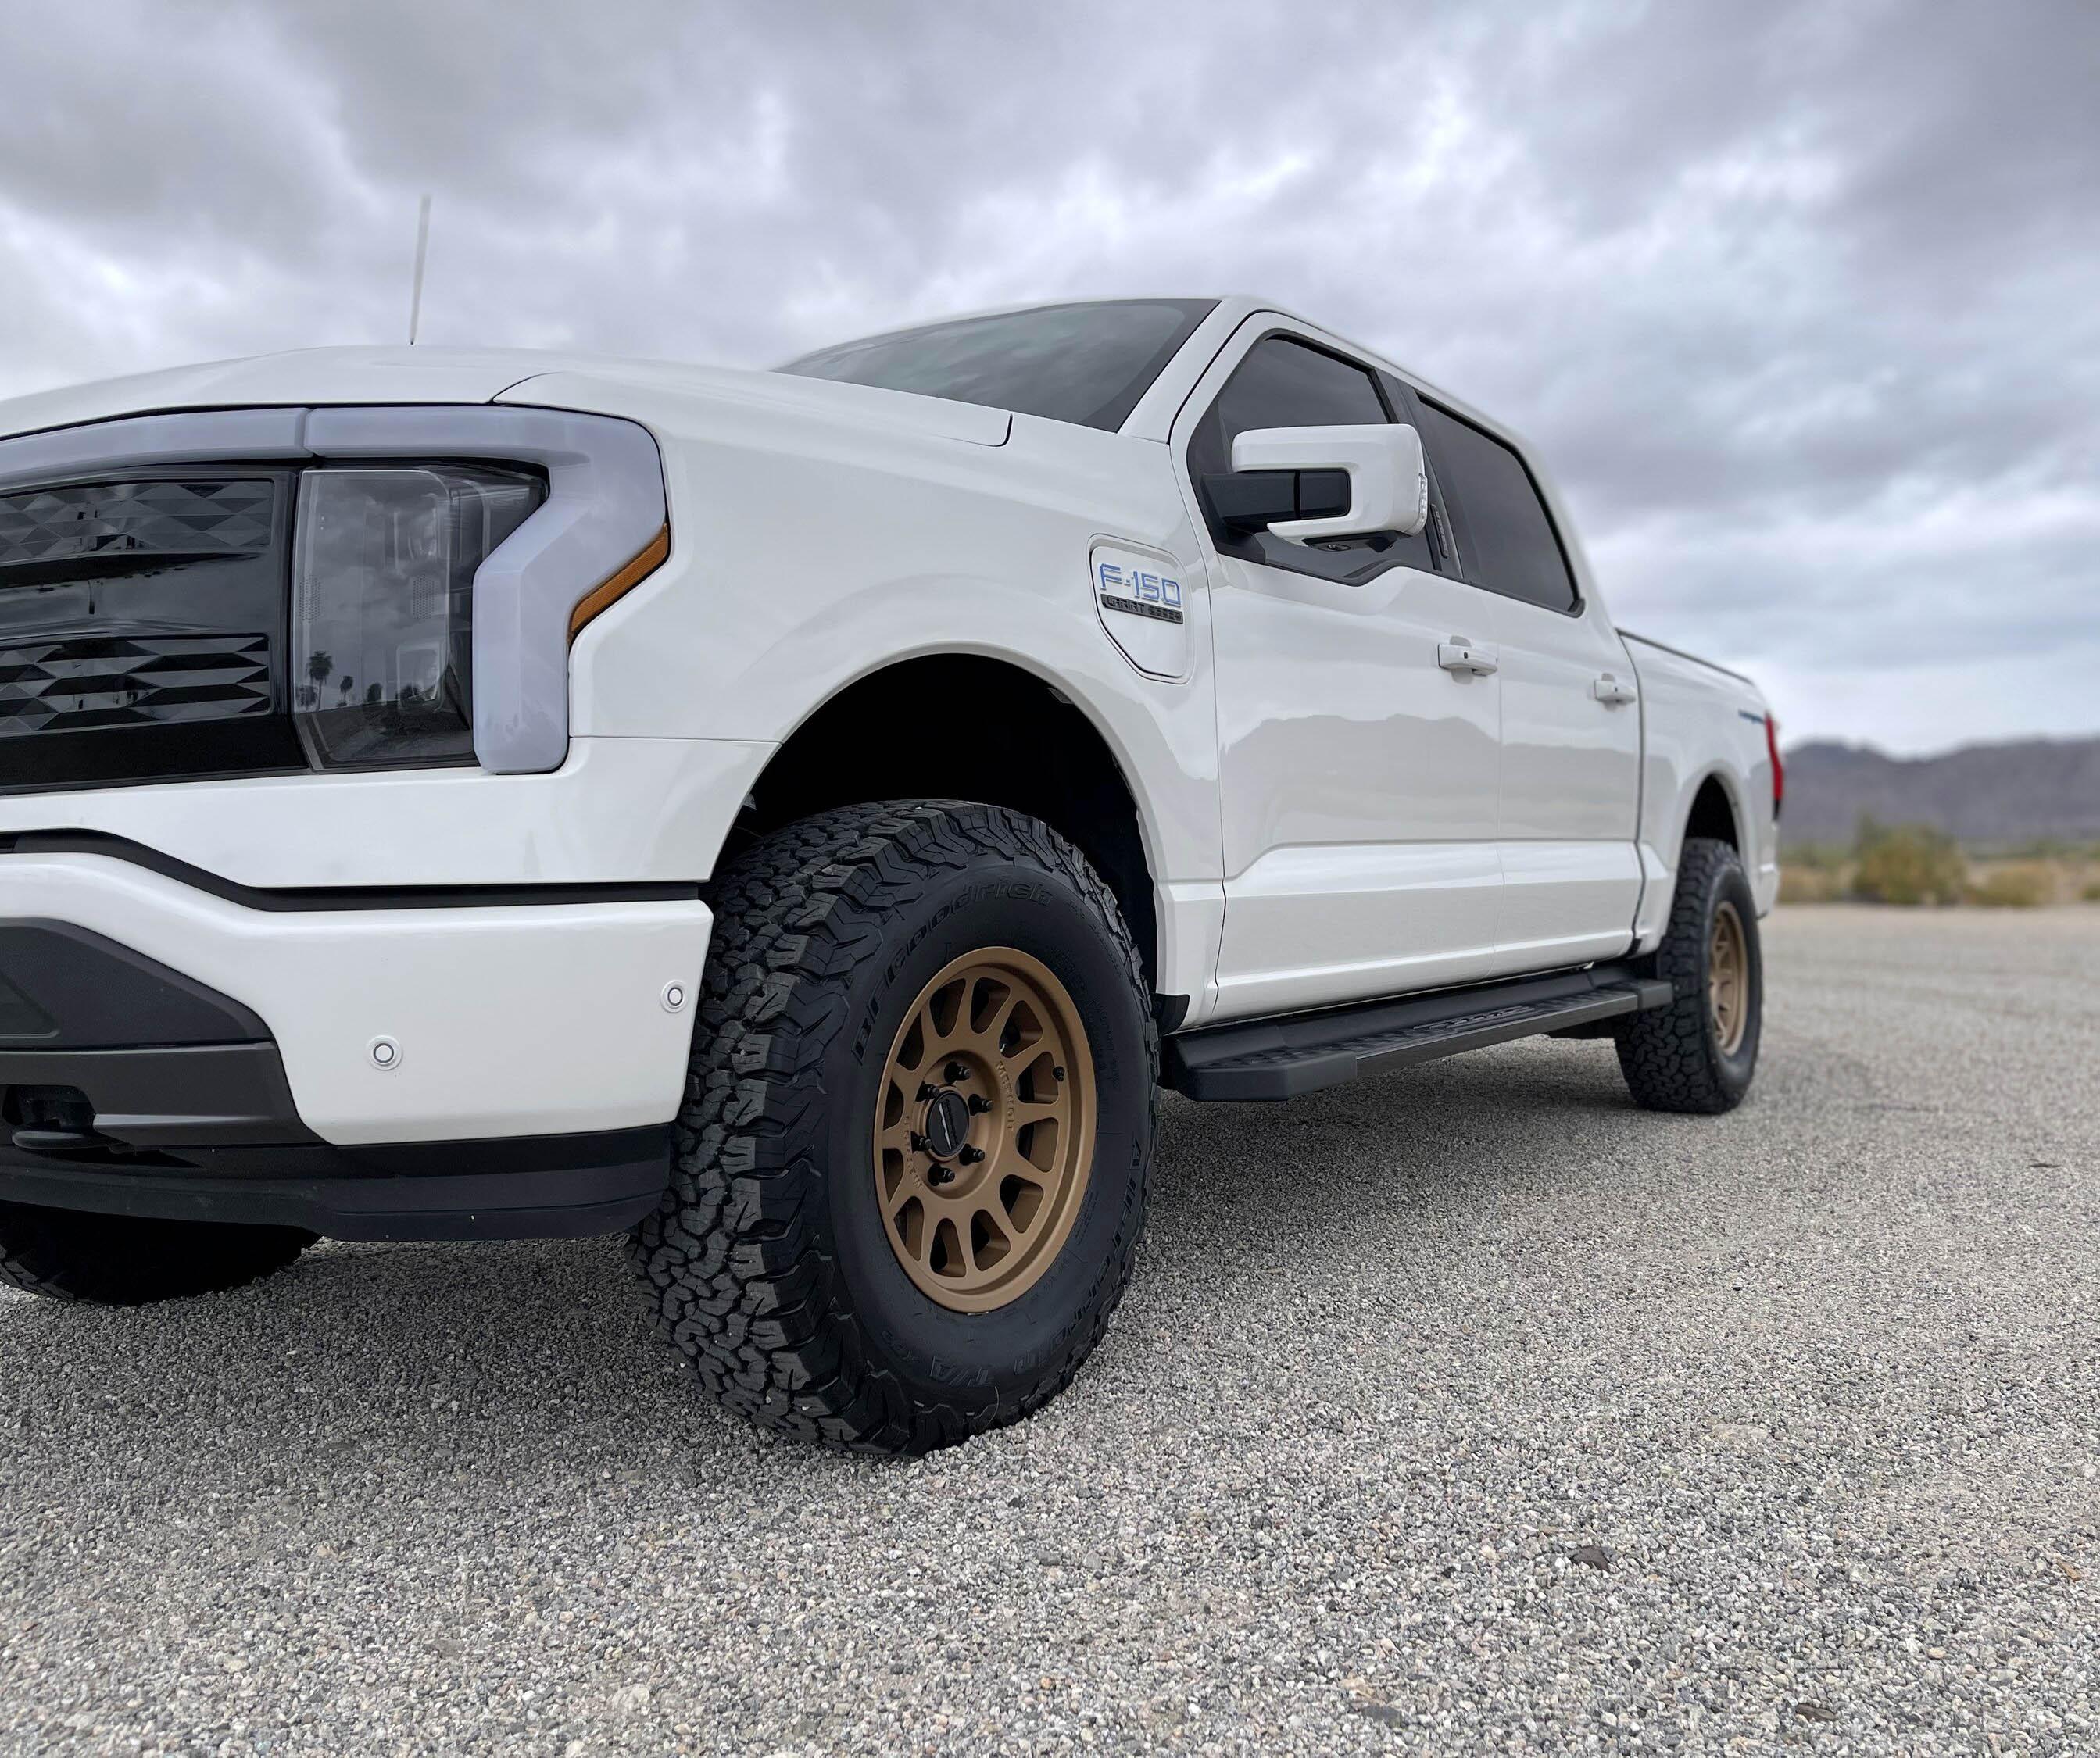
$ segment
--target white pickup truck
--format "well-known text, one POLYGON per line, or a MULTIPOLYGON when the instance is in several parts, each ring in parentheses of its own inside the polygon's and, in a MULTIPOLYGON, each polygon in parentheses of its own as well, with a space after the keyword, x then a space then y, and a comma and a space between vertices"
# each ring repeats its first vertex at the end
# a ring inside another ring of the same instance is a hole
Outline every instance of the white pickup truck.
POLYGON ((667 1336, 731 1410, 835 1447, 924 1451, 1025 1415, 1064 1386, 1099 1339, 1132 1268, 1162 1084, 1198 1100, 1271 1100, 1526 1033, 1609 1038, 1638 1104, 1713 1113, 1742 1099, 1759 1046, 1759 918, 1772 902, 1780 772, 1771 716, 1744 679, 1616 630, 1537 461, 1507 430, 1398 367, 1264 302, 1236 297, 1040 305, 866 338, 763 372, 504 352, 331 349, 187 368, 0 403, 0 1277, 56 1299, 129 1305, 233 1287, 288 1265, 314 1240, 525 1238, 621 1233, 667 1336))

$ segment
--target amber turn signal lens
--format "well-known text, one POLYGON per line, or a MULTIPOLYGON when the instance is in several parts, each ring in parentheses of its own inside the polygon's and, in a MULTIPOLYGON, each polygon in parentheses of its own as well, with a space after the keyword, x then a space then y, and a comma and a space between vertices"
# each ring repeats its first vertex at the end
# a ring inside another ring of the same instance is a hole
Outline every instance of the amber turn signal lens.
POLYGON ((667 525, 627 564, 580 601, 572 611, 569 623, 569 637, 571 642, 589 623, 645 579, 668 557, 670 534, 667 525))

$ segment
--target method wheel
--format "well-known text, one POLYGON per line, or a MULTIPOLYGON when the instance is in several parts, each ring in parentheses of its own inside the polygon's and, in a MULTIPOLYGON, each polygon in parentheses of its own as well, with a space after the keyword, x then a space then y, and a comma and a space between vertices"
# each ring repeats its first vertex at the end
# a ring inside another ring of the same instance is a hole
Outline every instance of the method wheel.
POLYGON ((1713 1114, 1732 1109, 1746 1095, 1754 1073, 1760 1039, 1762 989, 1761 954, 1754 899, 1737 852, 1726 844, 1710 839, 1691 839, 1684 847, 1670 923, 1656 955, 1657 975, 1671 981, 1674 997, 1668 1006, 1635 1016, 1617 1038, 1621 1068, 1635 1101, 1651 1110, 1713 1114))
POLYGON ((1096 1077, 1085 1026, 1065 986, 1042 961, 1009 947, 964 954, 934 976, 913 1004, 889 1051, 877 1099, 872 1149, 877 1200, 892 1249, 915 1286, 941 1306, 962 1312, 991 1312, 1023 1297, 1054 1263, 1070 1236, 1088 1185, 1095 1145, 1096 1077))
POLYGON ((1157 1038, 1139 960, 1112 894, 1078 851, 1046 825, 1002 808, 933 801, 843 808, 784 828, 745 852, 723 874, 672 1187, 660 1211, 635 1230, 630 1252, 670 1337, 725 1406, 764 1425, 847 1449, 921 1452, 1025 1416, 1063 1388, 1096 1345, 1123 1291, 1142 1225, 1156 1103, 1157 1038))
POLYGON ((317 1236, 294 1228, 118 1216, 0 1202, 0 1280, 30 1294, 64 1302, 112 1306, 135 1306, 239 1288, 289 1266, 317 1236))

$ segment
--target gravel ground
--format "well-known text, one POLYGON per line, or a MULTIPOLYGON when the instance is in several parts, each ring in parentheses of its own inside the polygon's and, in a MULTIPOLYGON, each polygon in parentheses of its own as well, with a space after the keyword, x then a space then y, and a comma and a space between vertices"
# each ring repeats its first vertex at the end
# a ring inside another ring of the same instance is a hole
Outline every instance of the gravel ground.
POLYGON ((324 1249, 267 1288, 138 1315, 78 1312, 0 1294, 0 1741, 10 1751, 1437 1752, 1533 1751, 2093 1752, 2100 1743, 2100 909, 2032 915, 1789 910, 1769 933, 1774 994, 1759 1087, 1725 1120, 1659 1118, 1630 1108, 1607 1045, 1535 1042, 1277 1108, 1170 1106, 1140 1272, 1111 1339, 1069 1395, 1034 1422, 911 1465, 835 1459, 736 1427, 700 1402, 647 1333, 615 1245, 324 1249))

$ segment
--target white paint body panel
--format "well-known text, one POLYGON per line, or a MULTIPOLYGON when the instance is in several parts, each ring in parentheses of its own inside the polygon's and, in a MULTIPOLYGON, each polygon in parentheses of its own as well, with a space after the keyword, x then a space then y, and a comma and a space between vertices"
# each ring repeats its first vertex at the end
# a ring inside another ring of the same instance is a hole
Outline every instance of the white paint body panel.
POLYGON ((726 400, 668 385, 566 373, 517 386, 504 399, 608 413, 616 408, 655 432, 665 459, 674 546, 668 563, 583 632, 571 654, 571 725, 596 738, 665 737, 776 745, 840 690, 888 665, 933 653, 999 659, 1052 684, 1088 719, 1114 755, 1136 804, 1158 913, 1162 991, 1191 997, 1191 1023, 1207 1008, 1215 983, 1215 912, 1206 905, 1185 915, 1189 889, 1220 884, 1215 711, 1208 601, 1195 532, 1161 443, 1017 415, 1003 446, 896 428, 876 435, 841 423, 819 408, 833 386, 810 381, 811 399, 726 400), (1185 584, 1185 675, 1171 680, 1142 673, 1104 628, 1090 565, 1095 545, 1108 540, 1157 558, 1185 584))
POLYGON ((1604 674, 1631 675, 1622 643, 1594 597, 1573 616, 1511 598, 1485 595, 1499 660, 1502 704, 1500 839, 1504 888, 1494 967, 1500 974, 1621 957, 1627 951, 1642 882, 1635 842, 1639 813, 1640 729, 1637 708, 1599 701, 1591 687, 1604 674))
POLYGON ((237 884, 264 888, 693 883, 708 875, 739 805, 774 748, 769 743, 680 739, 573 738, 565 766, 547 775, 493 777, 464 769, 233 778, 170 785, 0 795, 0 832, 87 830, 123 837, 237 884))
POLYGON ((1776 902, 1779 882, 1777 831, 1771 806, 1772 777, 1767 742, 1766 705, 1754 685, 1735 673, 1633 637, 1626 644, 1639 681, 1643 730, 1641 856, 1649 876, 1637 927, 1640 949, 1652 949, 1667 922, 1672 885, 1689 815, 1700 788, 1710 778, 1727 793, 1745 836, 1744 859, 1762 915, 1776 902))
MULTIPOLYGON (((712 870, 739 810, 781 743, 847 685, 898 662, 937 653, 995 657, 1052 684, 1097 729, 1127 782, 1157 900, 1159 990, 1189 998, 1188 1024, 1613 956, 1662 921, 1692 799, 1712 777, 1737 808, 1762 907, 1776 888, 1761 702, 1741 681, 1659 650, 1621 645, 1547 484, 1588 610, 1547 631, 1524 627, 1530 611, 1445 577, 1397 569, 1358 588, 1219 558, 1200 523, 1180 461, 1188 430, 1255 327, 1288 327, 1418 384, 1414 377, 1255 300, 1222 300, 1114 433, 890 391, 757 372, 467 350, 331 350, 183 369, 0 404, 0 435, 179 408, 493 401, 620 416, 645 425, 662 451, 673 541, 668 562, 585 629, 571 652, 568 760, 549 775, 496 776, 465 770, 249 778, 0 796, 0 831, 86 830, 126 838, 240 885, 266 888, 699 882, 712 870), (1182 623, 1122 632, 1098 604, 1097 557, 1140 557, 1182 586, 1182 623), (1500 649, 1500 672, 1467 677, 1439 668, 1436 646, 1457 636, 1500 649), (1636 681, 1636 702, 1607 708, 1586 688, 1604 671, 1636 681)), ((342 1143, 558 1133, 662 1121, 677 1104, 689 1026, 656 1005, 664 982, 698 977, 708 919, 697 902, 302 913, 255 910, 118 861, 0 852, 0 915, 48 915, 108 934, 250 1005, 280 1038, 302 1117, 342 1143), (404 1042, 402 1068, 382 1076, 360 1060, 377 1033, 404 1042)))
POLYGON ((301 1120, 324 1140, 340 1145, 580 1133, 662 1123, 673 1115, 690 1048, 692 1001, 675 1016, 660 1000, 667 983, 695 995, 712 918, 704 903, 692 901, 283 913, 249 909, 120 861, 86 854, 16 855, 0 861, 0 918, 64 920, 126 945, 249 1007, 272 1031, 301 1120), (381 1036, 401 1046, 397 1066, 375 1068, 368 1049, 381 1036))
POLYGON ((1217 651, 1222 813, 1228 905, 1219 976, 1222 1016, 1273 1012, 1466 980, 1492 974, 1501 886, 1496 852, 1500 683, 1496 676, 1457 676, 1438 668, 1436 650, 1471 606, 1462 584, 1401 568, 1356 588, 1220 557, 1212 623, 1217 651))

